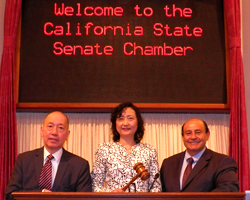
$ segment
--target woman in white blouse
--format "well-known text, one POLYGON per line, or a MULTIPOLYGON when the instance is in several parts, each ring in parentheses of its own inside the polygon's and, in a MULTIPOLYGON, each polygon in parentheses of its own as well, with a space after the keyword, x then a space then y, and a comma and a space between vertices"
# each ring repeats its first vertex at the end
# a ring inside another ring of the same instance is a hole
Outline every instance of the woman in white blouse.
POLYGON ((93 192, 124 192, 121 188, 129 183, 132 178, 136 175, 136 171, 133 168, 136 163, 141 162, 150 174, 150 178, 145 181, 141 180, 141 178, 137 178, 128 188, 126 192, 161 192, 161 183, 159 177, 153 184, 155 174, 159 173, 159 167, 157 157, 157 153, 154 147, 144 143, 140 143, 144 134, 144 123, 140 113, 139 109, 130 102, 126 102, 119 105, 114 109, 111 115, 112 130, 114 142, 101 144, 95 154, 96 159, 93 165, 93 170, 91 174, 93 181, 93 192))

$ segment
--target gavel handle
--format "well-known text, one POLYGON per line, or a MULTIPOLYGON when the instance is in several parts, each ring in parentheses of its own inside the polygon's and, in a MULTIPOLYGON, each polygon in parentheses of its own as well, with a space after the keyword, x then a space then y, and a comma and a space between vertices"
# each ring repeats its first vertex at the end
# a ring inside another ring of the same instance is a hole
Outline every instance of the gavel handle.
POLYGON ((129 183, 122 188, 123 191, 127 191, 126 190, 140 175, 141 174, 135 174, 137 175, 133 177, 129 183))

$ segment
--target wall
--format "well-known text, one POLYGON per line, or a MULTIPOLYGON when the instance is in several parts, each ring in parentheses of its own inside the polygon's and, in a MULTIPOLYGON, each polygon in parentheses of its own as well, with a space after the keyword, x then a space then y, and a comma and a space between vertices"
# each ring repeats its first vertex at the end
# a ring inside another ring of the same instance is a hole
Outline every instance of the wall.
POLYGON ((242 44, 243 58, 244 73, 245 83, 245 94, 246 102, 247 118, 248 130, 249 148, 249 152, 250 150, 250 105, 250 22, 249 24, 250 14, 249 10, 250 6, 250 1, 248 0, 242 0, 242 39, 243 46, 242 44))
MULTIPOLYGON (((246 105, 247 115, 248 129, 248 133, 250 133, 250 22, 249 24, 250 14, 249 10, 250 6, 250 1, 248 0, 241 0, 242 6, 242 39, 243 46, 242 44, 243 53, 243 57, 244 73, 245 77, 246 105)), ((0 0, 0 56, 2 55, 3 39, 3 28, 4 22, 3 24, 4 18, 5 0, 0 0)), ((249 143, 250 145, 250 141, 249 139, 249 143)))

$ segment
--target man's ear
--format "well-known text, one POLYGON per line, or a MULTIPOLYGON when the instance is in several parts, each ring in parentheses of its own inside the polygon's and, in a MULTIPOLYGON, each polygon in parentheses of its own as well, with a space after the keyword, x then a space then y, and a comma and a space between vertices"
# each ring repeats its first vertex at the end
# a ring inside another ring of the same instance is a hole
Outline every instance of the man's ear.
POLYGON ((44 130, 42 125, 40 128, 40 133, 42 138, 43 136, 43 134, 44 130))
POLYGON ((66 140, 67 142, 70 132, 70 130, 68 130, 66 140))
POLYGON ((210 135, 210 131, 209 131, 205 134, 207 134, 207 141, 209 139, 210 135))

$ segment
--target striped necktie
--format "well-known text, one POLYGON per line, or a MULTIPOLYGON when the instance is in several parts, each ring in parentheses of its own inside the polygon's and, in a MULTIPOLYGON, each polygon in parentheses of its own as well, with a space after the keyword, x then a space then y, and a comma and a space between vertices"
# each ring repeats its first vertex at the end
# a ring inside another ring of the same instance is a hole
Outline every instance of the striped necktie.
POLYGON ((39 182, 39 189, 44 189, 51 190, 52 178, 52 166, 51 159, 53 159, 54 158, 52 154, 48 155, 47 158, 48 158, 43 167, 40 175, 39 182))
POLYGON ((182 189, 184 185, 186 180, 190 173, 192 169, 192 164, 194 161, 192 157, 191 157, 189 158, 188 159, 188 164, 184 172, 183 178, 182 181, 182 189))

